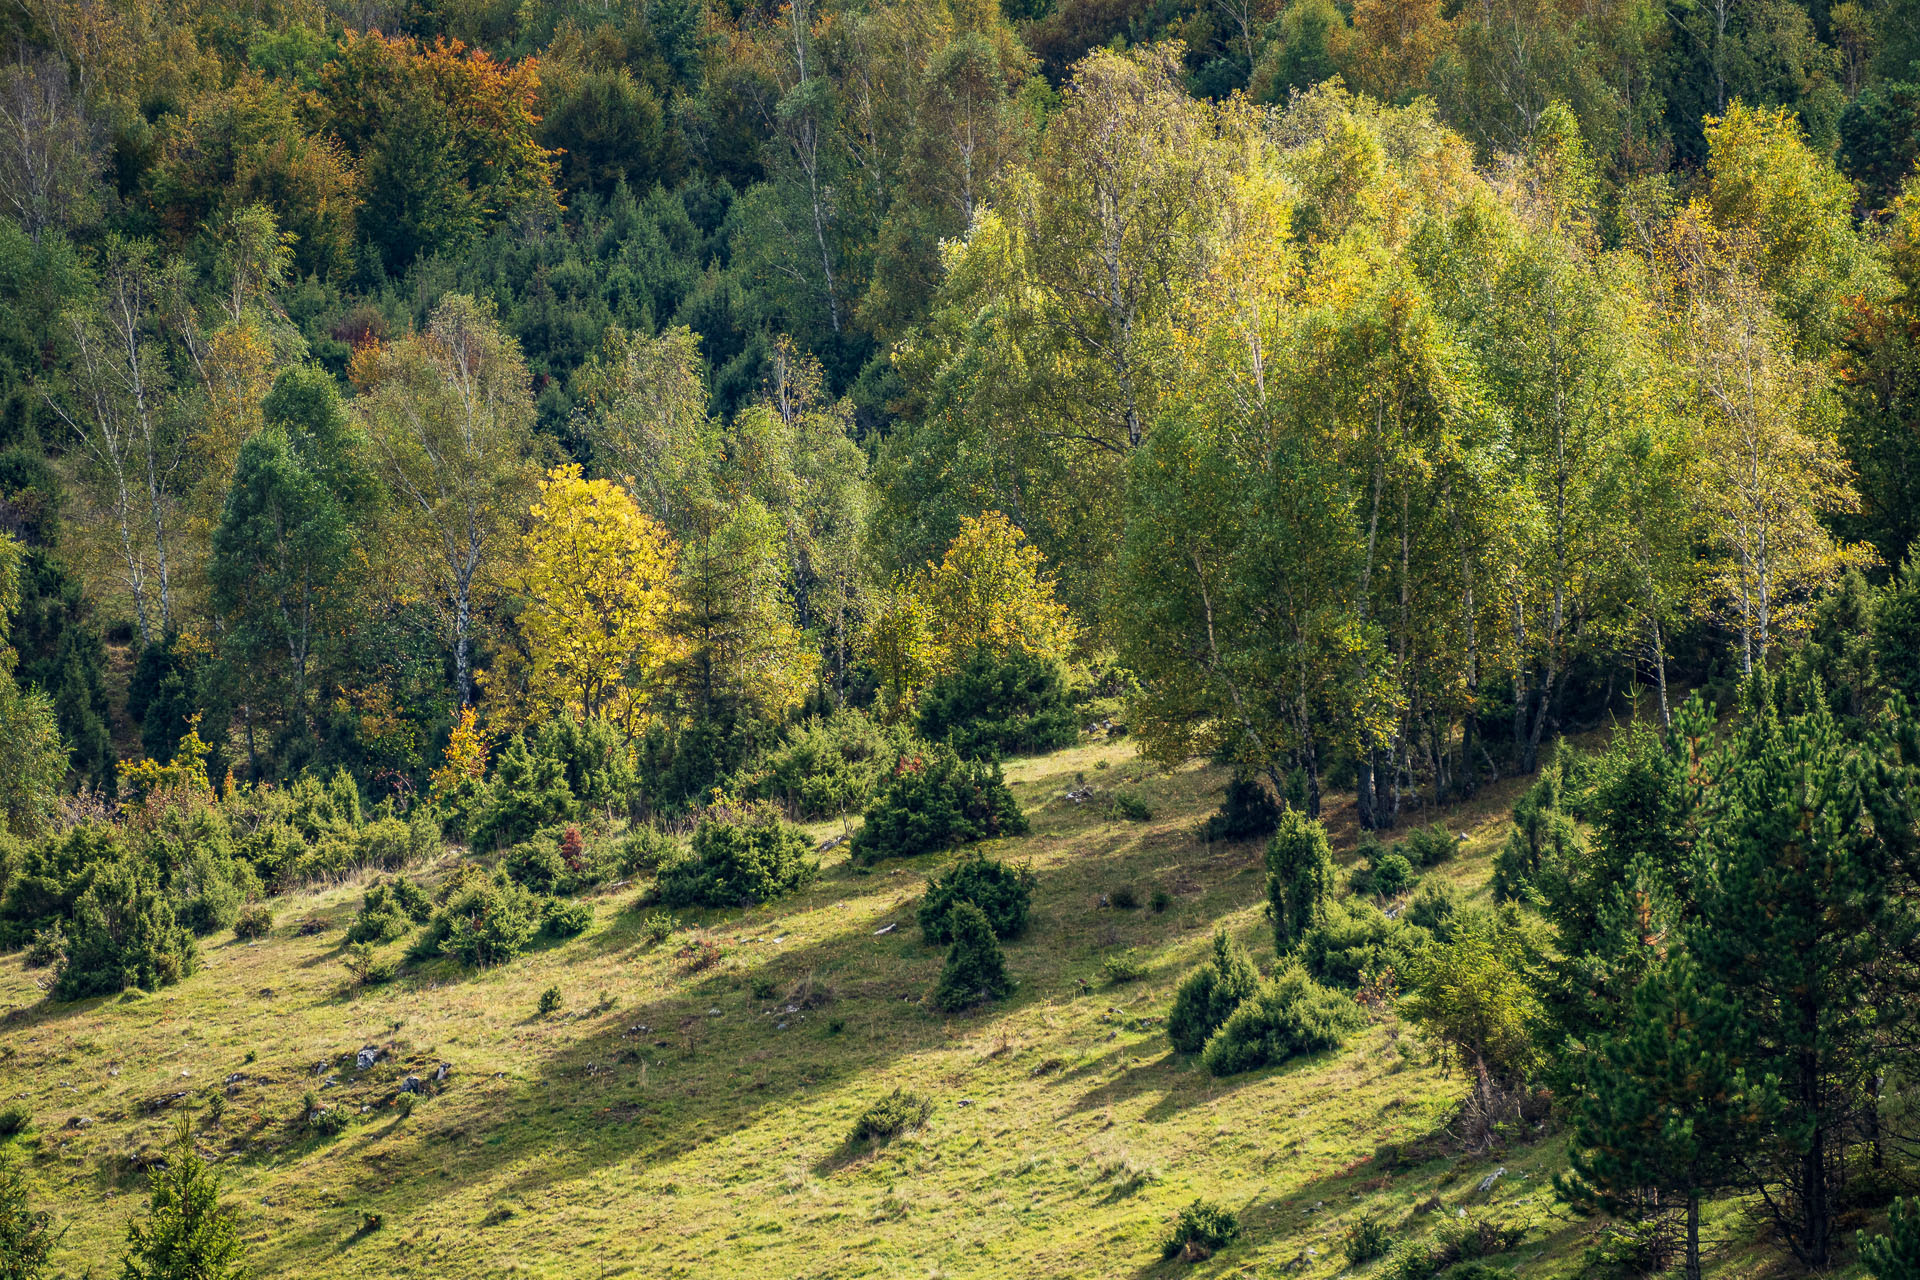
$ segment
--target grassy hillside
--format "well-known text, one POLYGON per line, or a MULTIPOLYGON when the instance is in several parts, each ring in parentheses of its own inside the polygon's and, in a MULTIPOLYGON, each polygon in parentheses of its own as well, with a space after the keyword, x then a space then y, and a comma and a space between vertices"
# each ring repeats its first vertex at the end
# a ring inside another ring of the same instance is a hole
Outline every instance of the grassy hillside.
MULTIPOLYGON (((35 1119, 23 1146, 37 1190, 71 1225, 59 1260, 71 1270, 112 1271, 128 1219, 145 1205, 142 1173, 186 1107, 244 1219, 258 1273, 271 1276, 943 1276, 1329 1275, 1346 1269, 1340 1242, 1351 1221, 1373 1214, 1408 1240, 1465 1211, 1530 1228, 1514 1260, 1526 1276, 1570 1271, 1587 1226, 1556 1214, 1548 1179, 1561 1154, 1559 1138, 1485 1155, 1459 1154, 1438 1132, 1459 1090, 1388 1017, 1340 1052, 1221 1082, 1171 1052, 1159 1026, 1175 986, 1223 921, 1270 962, 1259 845, 1205 845, 1196 834, 1223 778, 1211 770, 1152 773, 1121 740, 1018 763, 1008 771, 1035 831, 995 852, 1030 862, 1039 876, 1032 929, 1007 949, 1018 994, 987 1012, 946 1018, 920 1002, 941 964, 914 927, 911 909, 941 855, 862 873, 831 852, 817 886, 774 907, 694 918, 663 944, 650 939, 629 885, 598 897, 591 931, 496 970, 468 973, 438 962, 364 994, 346 990, 340 934, 361 898, 358 882, 279 901, 273 936, 255 944, 209 941, 199 974, 159 994, 47 1008, 17 957, 0 972, 0 1077, 35 1119), (1158 1243, 1178 1209, 1200 1195, 1240 1212, 1243 1239, 1197 1267, 1160 1261, 1158 1243), (930 1123, 873 1153, 850 1153, 844 1139, 862 1109, 898 1085, 934 1099, 930 1123), (354 1118, 338 1137, 315 1138, 292 1126, 310 1089, 354 1118), (1159 812, 1146 824, 1111 819, 1103 796, 1134 777, 1159 812), (449 1078, 403 1116, 393 1099, 408 1073, 430 1080, 441 1062, 449 1078), (1132 949, 1146 976, 1117 986, 1103 980, 1102 961, 1132 949), (693 938, 717 943, 723 958, 698 973, 681 954, 693 938), (1083 776, 1100 794, 1080 805, 1062 794, 1083 776), (539 994, 557 984, 564 1010, 539 1016, 539 994), (374 1068, 353 1069, 363 1046, 383 1050, 374 1068), (1137 910, 1106 905, 1123 888, 1138 896, 1137 910), (206 1102, 230 1094, 216 1128, 206 1102)), ((1497 789, 1446 820, 1469 837, 1463 855, 1433 871, 1481 897, 1510 796, 1497 789)), ((1351 814, 1329 815, 1338 850, 1352 846, 1351 814)))

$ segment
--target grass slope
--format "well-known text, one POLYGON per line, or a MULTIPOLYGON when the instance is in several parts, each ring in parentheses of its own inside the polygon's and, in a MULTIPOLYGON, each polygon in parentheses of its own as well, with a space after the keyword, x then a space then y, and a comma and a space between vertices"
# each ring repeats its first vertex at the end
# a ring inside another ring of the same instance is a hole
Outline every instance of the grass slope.
MULTIPOLYGON (((16 957, 0 973, 0 1080, 36 1119, 23 1145, 39 1203, 71 1224, 58 1261, 71 1270, 113 1271, 128 1219, 145 1206, 142 1170, 187 1106, 243 1220, 258 1274, 269 1276, 963 1276, 1330 1275, 1342 1270, 1341 1235, 1361 1215, 1379 1216, 1406 1240, 1465 1210, 1533 1228, 1514 1260, 1527 1275, 1567 1269, 1583 1227, 1551 1215, 1559 1139, 1486 1157, 1396 1157, 1387 1147, 1432 1137, 1459 1092, 1389 1018, 1339 1052, 1222 1082, 1170 1051, 1159 1025, 1174 989, 1223 921, 1270 964, 1259 845, 1203 845, 1195 834, 1223 779, 1214 771, 1149 772, 1125 742, 1093 744, 1008 768, 1034 832, 994 852, 1030 862, 1040 877, 1030 933, 1006 948, 1017 995, 984 1013, 944 1018, 922 1003, 942 957, 920 943, 911 907, 945 854, 859 873, 835 853, 814 888, 773 906, 693 921, 726 955, 698 973, 679 955, 688 934, 654 944, 624 889, 598 899, 588 934, 482 973, 436 964, 369 993, 345 992, 340 942, 363 887, 356 882, 277 902, 275 933, 257 945, 210 939, 195 977, 160 994, 48 1007, 16 957), (1178 1208, 1202 1195, 1240 1212, 1242 1240, 1198 1266, 1160 1262, 1159 1243, 1178 1208), (930 1123, 873 1152, 848 1151, 844 1139, 863 1108, 899 1085, 934 1099, 930 1123), (1102 798, 1078 806, 1061 794, 1083 775, 1102 794, 1136 776, 1159 816, 1139 825, 1110 819, 1102 798), (344 1134, 319 1139, 291 1126, 308 1089, 354 1115, 344 1134), (392 1102, 400 1080, 451 1063, 448 1082, 403 1117, 392 1102), (1103 986, 1102 959, 1132 949, 1147 972, 1138 982, 1103 986), (1100 905, 1119 887, 1172 896, 1164 913, 1100 905), (539 993, 557 984, 563 1012, 537 1016, 539 993), (376 1067, 356 1072, 353 1054, 367 1044, 384 1050, 376 1067), (209 1126, 205 1099, 230 1093, 219 1128, 209 1126), (328 928, 302 937, 295 923, 311 915, 328 928)), ((1511 795, 1499 788, 1447 820, 1470 835, 1465 854, 1434 871, 1480 897, 1511 795)), ((1352 845, 1351 814, 1333 813, 1337 849, 1352 845)))

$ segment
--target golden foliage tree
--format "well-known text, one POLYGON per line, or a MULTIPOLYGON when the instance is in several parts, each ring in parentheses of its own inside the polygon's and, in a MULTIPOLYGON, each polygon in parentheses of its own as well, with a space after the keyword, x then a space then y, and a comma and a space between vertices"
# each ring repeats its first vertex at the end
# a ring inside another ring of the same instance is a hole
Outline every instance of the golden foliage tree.
POLYGON ((527 689, 531 708, 568 711, 582 719, 604 715, 632 730, 650 684, 673 654, 670 624, 675 610, 676 545, 663 527, 641 512, 625 491, 608 480, 584 478, 577 464, 551 470, 532 509, 532 525, 522 539, 518 583, 526 605, 518 621, 528 650, 527 689))

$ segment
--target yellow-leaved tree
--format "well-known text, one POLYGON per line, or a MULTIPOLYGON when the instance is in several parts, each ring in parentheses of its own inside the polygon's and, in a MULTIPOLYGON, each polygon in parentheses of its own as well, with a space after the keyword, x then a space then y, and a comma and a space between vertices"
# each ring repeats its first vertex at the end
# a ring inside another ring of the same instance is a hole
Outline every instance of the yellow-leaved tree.
POLYGON ((1000 655, 1018 651, 1065 659, 1075 642, 1078 630, 1068 609, 1056 599, 1053 578, 1046 572, 1044 556, 1006 516, 998 511, 988 511, 966 519, 939 562, 900 582, 869 619, 862 637, 862 655, 880 673, 886 695, 897 712, 904 710, 927 679, 959 669, 978 648, 1000 655))
POLYGON ((525 688, 529 712, 568 710, 580 719, 605 716, 632 732, 654 678, 677 651, 670 626, 676 605, 676 543, 662 526, 640 511, 626 491, 604 479, 585 479, 578 464, 551 470, 531 511, 532 522, 522 540, 518 584, 525 601, 519 624, 526 646, 525 688))

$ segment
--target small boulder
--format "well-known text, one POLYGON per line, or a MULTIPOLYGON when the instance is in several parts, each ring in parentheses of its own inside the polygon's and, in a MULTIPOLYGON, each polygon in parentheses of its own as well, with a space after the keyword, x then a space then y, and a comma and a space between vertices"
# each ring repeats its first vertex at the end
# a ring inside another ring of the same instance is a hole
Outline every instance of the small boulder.
POLYGON ((356 1070, 367 1070, 376 1064, 382 1055, 382 1051, 378 1048, 369 1046, 362 1049, 356 1055, 355 1064, 356 1070))
POLYGON ((400 1092, 412 1094, 420 1092, 421 1082, 420 1078, 410 1074, 403 1081, 400 1087, 400 1092))

